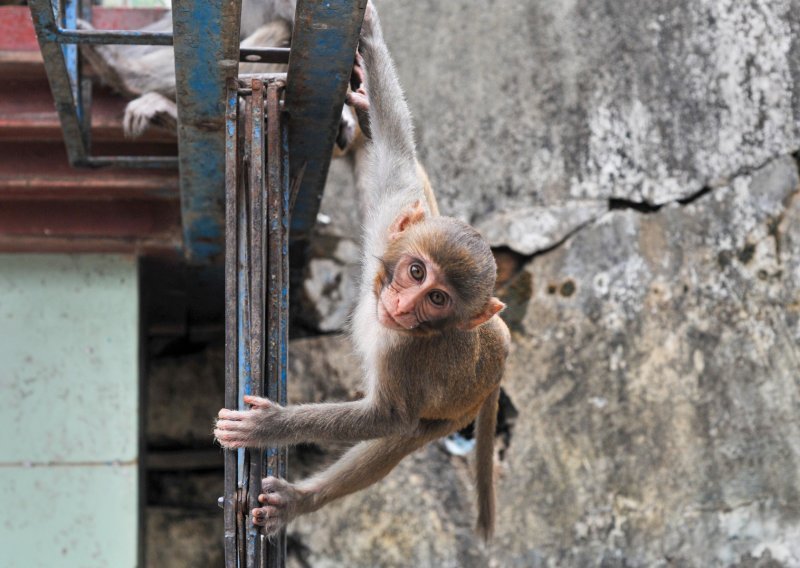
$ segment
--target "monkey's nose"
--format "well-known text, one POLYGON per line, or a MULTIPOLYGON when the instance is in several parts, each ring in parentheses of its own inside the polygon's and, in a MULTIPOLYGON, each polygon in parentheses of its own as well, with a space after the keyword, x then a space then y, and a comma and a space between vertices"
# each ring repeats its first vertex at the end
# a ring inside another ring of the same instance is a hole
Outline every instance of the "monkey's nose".
POLYGON ((412 312, 415 304, 414 298, 406 299, 399 297, 395 309, 395 315, 399 316, 407 314, 412 312))

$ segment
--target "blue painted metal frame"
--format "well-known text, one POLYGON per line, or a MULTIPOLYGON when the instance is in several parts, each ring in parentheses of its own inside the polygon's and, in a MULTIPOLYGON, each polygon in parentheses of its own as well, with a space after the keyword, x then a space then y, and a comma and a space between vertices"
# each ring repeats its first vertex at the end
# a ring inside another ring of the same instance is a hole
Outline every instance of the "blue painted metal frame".
MULTIPOLYGON (((86 162, 88 155, 85 138, 82 132, 82 111, 78 91, 72 87, 77 83, 77 77, 72 75, 77 72, 77 67, 74 63, 78 57, 70 57, 69 51, 54 40, 59 27, 57 23, 57 10, 50 0, 30 0, 29 4, 53 97, 61 122, 70 163, 81 164, 86 162)), ((74 0, 67 0, 67 14, 75 13, 70 4, 74 5, 74 0)))
POLYGON ((189 261, 202 263, 221 259, 223 251, 224 203, 225 172, 224 168, 225 142, 224 122, 225 110, 226 81, 238 75, 240 12, 240 0, 177 0, 173 4, 173 26, 176 69, 176 97, 178 109, 178 136, 182 218, 184 243, 189 261))
POLYGON ((302 171, 298 192, 291 200, 295 203, 292 213, 291 224, 292 240, 308 238, 315 223, 335 141, 367 0, 298 0, 287 78, 285 102, 290 118, 289 139, 291 178, 296 180, 302 171))

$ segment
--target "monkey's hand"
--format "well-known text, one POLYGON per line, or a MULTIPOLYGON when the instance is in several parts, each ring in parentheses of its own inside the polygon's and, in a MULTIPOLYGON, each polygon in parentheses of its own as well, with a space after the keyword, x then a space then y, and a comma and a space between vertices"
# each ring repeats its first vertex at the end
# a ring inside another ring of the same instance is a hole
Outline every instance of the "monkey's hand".
POLYGON ((236 411, 222 408, 219 412, 214 433, 215 439, 225 448, 230 449, 248 447, 263 447, 268 446, 272 438, 271 434, 281 427, 284 408, 268 399, 252 396, 244 396, 244 402, 251 405, 250 410, 236 411))
POLYGON ((366 88, 366 83, 363 58, 360 53, 356 53, 354 64, 350 81, 351 90, 346 95, 346 103, 354 107, 357 111, 368 112, 369 108, 369 100, 366 88))
POLYGON ((356 113, 361 130, 365 137, 371 138, 369 119, 369 99, 366 82, 363 57, 357 51, 351 76, 350 83, 351 88, 346 95, 346 104, 352 106, 356 113))

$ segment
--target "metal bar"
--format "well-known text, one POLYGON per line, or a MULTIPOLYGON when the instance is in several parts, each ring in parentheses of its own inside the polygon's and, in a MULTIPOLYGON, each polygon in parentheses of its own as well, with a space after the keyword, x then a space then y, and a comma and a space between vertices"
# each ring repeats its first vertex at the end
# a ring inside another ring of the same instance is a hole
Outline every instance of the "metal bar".
MULTIPOLYGON (((288 258, 288 228, 283 225, 283 204, 288 188, 284 183, 282 141, 283 134, 280 95, 283 89, 283 83, 269 82, 267 90, 267 191, 265 197, 267 201, 268 257, 267 271, 268 290, 267 325, 267 397, 280 403, 282 391, 282 378, 285 374, 285 354, 287 337, 283 336, 283 324, 287 317, 283 299, 288 292, 284 286, 284 260, 288 258)), ((286 551, 286 534, 285 529, 270 541, 266 553, 266 565, 270 568, 280 568, 285 565, 286 551)), ((273 476, 286 475, 282 448, 270 447, 267 454, 267 474, 273 476)))
POLYGON ((314 226, 334 144, 367 0, 329 0, 322 2, 311 0, 298 0, 296 11, 285 101, 290 118, 289 138, 291 173, 292 180, 305 168, 291 222, 292 239, 307 239, 314 226))
POLYGON ((240 94, 250 94, 252 81, 253 79, 257 79, 264 83, 275 80, 285 82, 286 78, 286 72, 282 73, 258 73, 240 74, 238 77, 238 82, 240 89, 240 94))
POLYGON ((30 0, 29 5, 43 58, 46 73, 62 127, 63 136, 70 163, 74 165, 83 165, 88 155, 88 149, 85 145, 85 139, 81 131, 81 120, 78 113, 78 102, 73 92, 65 54, 60 45, 54 41, 52 33, 57 27, 56 18, 51 0, 30 0))
MULTIPOLYGON (((240 163, 243 167, 238 176, 237 206, 238 210, 237 227, 238 252, 237 267, 237 328, 238 334, 237 349, 238 381, 238 409, 244 408, 243 396, 251 393, 250 343, 249 339, 250 331, 249 319, 250 307, 250 273, 248 234, 248 202, 245 182, 245 166, 249 161, 250 144, 248 136, 244 136, 244 152, 240 163)), ((249 472, 250 452, 240 448, 237 454, 238 503, 237 510, 237 539, 239 560, 243 562, 246 556, 248 520, 249 516, 247 490, 249 486, 245 472, 249 472)), ((248 124, 250 120, 249 103, 245 116, 248 124)), ((245 127, 245 133, 249 128, 245 127)))
POLYGON ((164 169, 173 169, 177 167, 179 162, 178 157, 168 156, 101 156, 103 157, 93 156, 85 159, 83 165, 96 168, 105 167, 141 168, 164 169))
MULTIPOLYGON (((279 116, 281 133, 281 155, 282 179, 281 216, 282 236, 281 253, 282 272, 279 339, 280 347, 279 395, 278 400, 279 404, 286 406, 288 389, 287 385, 288 373, 289 338, 289 302, 290 274, 289 251, 290 221, 290 199, 291 187, 290 182, 289 137, 286 112, 281 112, 279 116)), ((288 478, 288 447, 284 446, 281 451, 278 476, 282 478, 288 478)), ((286 552, 284 547, 284 557, 286 557, 286 552)))
MULTIPOLYGON (((267 391, 267 397, 274 401, 278 401, 279 341, 280 294, 282 279, 280 215, 281 211, 281 181, 280 134, 279 85, 270 82, 267 89, 267 187, 264 196, 267 214, 268 253, 267 276, 268 287, 267 294, 267 391)), ((276 448, 269 448, 267 467, 268 475, 277 475, 276 448)))
POLYGON ((240 61, 252 63, 279 64, 288 64, 290 55, 290 48, 270 47, 264 48, 240 48, 240 61))
MULTIPOLYGON (((79 64, 78 47, 75 45, 62 45, 62 51, 63 51, 72 94, 75 101, 77 117, 82 127, 81 132, 83 139, 83 144, 89 154, 89 147, 87 139, 86 131, 83 127, 86 121, 83 110, 83 105, 81 97, 79 73, 79 64)), ((63 16, 65 25, 74 27, 77 25, 78 11, 78 0, 65 0, 63 16)))
MULTIPOLYGON (((79 57, 77 75, 80 81, 80 90, 78 95, 80 103, 79 108, 80 117, 82 120, 81 125, 81 129, 84 134, 85 146, 89 152, 91 148, 91 134, 92 100, 93 88, 92 79, 83 76, 83 63, 79 57)), ((80 17, 85 21, 91 23, 93 18, 92 7, 91 3, 87 1, 79 1, 80 17)))
MULTIPOLYGON (((237 266, 237 224, 238 154, 237 125, 238 85, 234 79, 229 79, 228 84, 226 115, 226 235, 225 266, 225 408, 238 409, 237 358, 237 288, 236 284, 237 266)), ((226 568, 236 568, 237 556, 236 542, 237 452, 232 450, 224 450, 224 555, 226 568)))
MULTIPOLYGON (((250 291, 251 295, 250 308, 250 342, 252 394, 263 397, 264 373, 264 354, 263 349, 264 327, 264 217, 264 115, 263 87, 260 81, 254 80, 250 104, 249 120, 247 135, 250 141, 250 158, 249 193, 251 208, 251 215, 249 227, 250 237, 250 291)), ((264 459, 261 451, 254 449, 251 453, 249 480, 248 510, 259 506, 258 497, 264 472, 264 459)), ((259 528, 251 524, 248 529, 247 567, 256 566, 256 561, 264 553, 260 549, 259 528)))
POLYGON ((168 46, 173 45, 173 32, 152 32, 132 30, 83 30, 66 27, 58 27, 53 30, 48 30, 48 41, 56 42, 62 44, 100 44, 123 45, 153 45, 168 46))
POLYGON ((226 80, 237 75, 239 54, 240 0, 176 0, 173 4, 173 26, 176 75, 176 90, 179 121, 178 136, 184 242, 189 260, 200 263, 212 261, 221 256, 224 215, 223 199, 225 142, 224 117, 226 80))

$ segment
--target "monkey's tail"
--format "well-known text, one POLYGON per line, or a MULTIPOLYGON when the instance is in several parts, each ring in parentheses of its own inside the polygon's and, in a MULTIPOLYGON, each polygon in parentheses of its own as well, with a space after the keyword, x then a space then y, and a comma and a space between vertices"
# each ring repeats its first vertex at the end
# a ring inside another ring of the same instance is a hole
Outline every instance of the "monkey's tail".
POLYGON ((478 517, 476 529, 485 542, 489 541, 493 534, 495 522, 494 455, 494 441, 496 428, 497 412, 500 389, 498 386, 486 399, 480 408, 476 423, 475 433, 476 441, 476 484, 478 499, 478 517))

